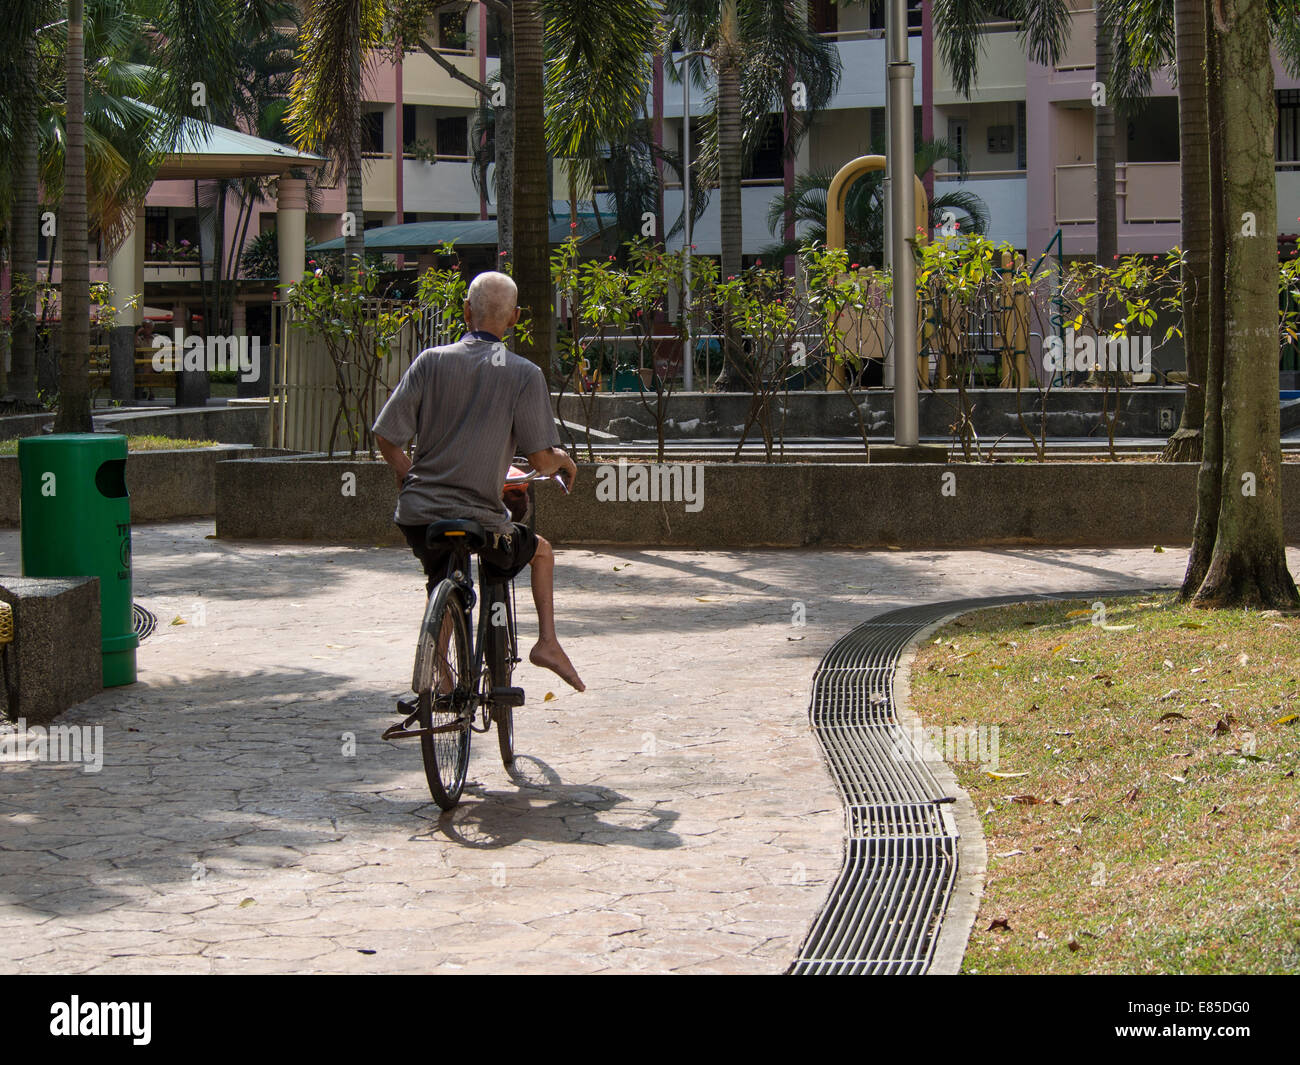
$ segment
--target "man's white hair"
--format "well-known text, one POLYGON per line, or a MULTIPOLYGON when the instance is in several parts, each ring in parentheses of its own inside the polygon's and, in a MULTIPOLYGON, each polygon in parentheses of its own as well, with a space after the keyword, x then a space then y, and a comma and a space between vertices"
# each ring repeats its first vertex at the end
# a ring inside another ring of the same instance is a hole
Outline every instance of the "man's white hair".
POLYGON ((468 288, 467 298, 474 319, 479 322, 499 322, 510 317, 517 305, 518 293, 516 283, 506 274, 494 271, 477 274, 468 288))

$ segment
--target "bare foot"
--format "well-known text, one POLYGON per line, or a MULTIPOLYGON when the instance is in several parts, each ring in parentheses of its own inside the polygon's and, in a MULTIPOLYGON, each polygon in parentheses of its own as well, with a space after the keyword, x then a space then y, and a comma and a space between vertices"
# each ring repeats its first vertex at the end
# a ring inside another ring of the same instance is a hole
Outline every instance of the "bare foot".
POLYGON ((529 660, 534 665, 549 669, 579 692, 585 691, 585 687, 566 654, 558 642, 546 643, 539 640, 530 651, 529 660))

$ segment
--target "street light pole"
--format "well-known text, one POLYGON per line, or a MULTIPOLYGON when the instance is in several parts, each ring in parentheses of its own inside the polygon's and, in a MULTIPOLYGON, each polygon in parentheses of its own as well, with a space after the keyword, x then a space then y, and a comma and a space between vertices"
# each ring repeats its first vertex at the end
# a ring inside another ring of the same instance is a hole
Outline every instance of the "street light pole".
POLYGON ((915 447, 918 443, 917 306, 913 249, 917 235, 914 231, 915 198, 912 161, 915 155, 913 98, 914 68, 908 57, 907 0, 890 0, 887 14, 889 105, 889 147, 887 155, 891 165, 890 225, 893 267, 894 444, 915 447))
POLYGON ((683 316, 685 324, 685 349, 683 359, 683 387, 686 392, 693 391, 693 345, 691 311, 692 286, 691 263, 693 227, 692 218, 690 173, 691 152, 690 137, 690 60, 708 52, 697 50, 683 53, 681 57, 681 74, 683 89, 683 193, 684 200, 683 299, 683 316))

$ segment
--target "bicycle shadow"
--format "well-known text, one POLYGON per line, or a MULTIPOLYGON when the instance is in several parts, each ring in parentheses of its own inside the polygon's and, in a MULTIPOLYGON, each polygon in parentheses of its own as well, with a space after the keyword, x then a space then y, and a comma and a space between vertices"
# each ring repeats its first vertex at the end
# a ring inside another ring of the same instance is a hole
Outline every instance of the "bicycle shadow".
POLYGON ((516 791, 494 790, 480 783, 467 783, 458 807, 440 814, 428 833, 418 834, 415 839, 438 836, 472 849, 499 849, 519 842, 572 843, 600 846, 630 846, 648 849, 670 849, 682 846, 682 838, 668 829, 680 818, 678 811, 663 809, 658 801, 651 807, 627 805, 630 797, 603 786, 564 784, 554 768, 535 756, 517 755, 507 772, 517 787, 516 791))

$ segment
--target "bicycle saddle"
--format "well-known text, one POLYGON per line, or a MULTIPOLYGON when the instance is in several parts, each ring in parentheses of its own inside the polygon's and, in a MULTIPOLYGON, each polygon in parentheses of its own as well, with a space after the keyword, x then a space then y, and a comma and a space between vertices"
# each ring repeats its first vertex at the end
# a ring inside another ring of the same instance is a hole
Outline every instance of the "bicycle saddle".
POLYGON ((429 526, 426 536, 426 545, 463 543, 472 551, 477 551, 486 545, 488 538, 485 530, 480 523, 469 519, 450 519, 436 522, 429 526))

